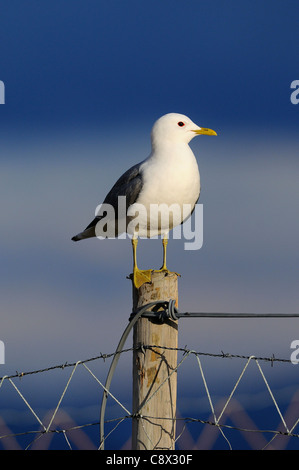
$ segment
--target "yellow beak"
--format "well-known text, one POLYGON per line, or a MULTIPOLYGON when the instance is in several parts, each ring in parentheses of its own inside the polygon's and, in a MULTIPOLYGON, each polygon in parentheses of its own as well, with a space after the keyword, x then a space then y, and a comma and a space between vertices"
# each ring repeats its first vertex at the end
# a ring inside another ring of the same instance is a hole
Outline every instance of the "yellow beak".
POLYGON ((199 128, 195 130, 191 130, 194 132, 199 135, 201 134, 208 135, 212 135, 216 136, 217 134, 214 130, 206 128, 199 128))

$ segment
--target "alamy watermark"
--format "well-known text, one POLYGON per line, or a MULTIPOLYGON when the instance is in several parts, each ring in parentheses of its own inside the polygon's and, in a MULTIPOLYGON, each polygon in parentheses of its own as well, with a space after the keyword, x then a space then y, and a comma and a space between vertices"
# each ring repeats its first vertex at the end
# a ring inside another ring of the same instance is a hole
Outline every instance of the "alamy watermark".
POLYGON ((4 82, 0 80, 0 104, 5 104, 5 87, 4 82))
POLYGON ((196 204, 194 207, 190 204, 150 204, 146 206, 142 204, 133 204, 126 208, 126 196, 119 196, 117 208, 108 203, 101 204, 96 208, 95 215, 100 217, 95 229, 96 235, 98 239, 111 238, 115 238, 124 239, 128 237, 138 236, 138 238, 158 238, 160 234, 166 234, 174 239, 185 239, 184 250, 199 250, 203 244, 203 204, 196 204))
POLYGON ((291 343, 290 348, 295 350, 291 353, 290 358, 291 361, 293 365, 299 364, 299 340, 293 340, 291 343))
POLYGON ((292 92, 290 97, 291 103, 295 105, 299 103, 299 80, 295 80, 291 82, 290 88, 295 90, 292 92))
POLYGON ((5 347, 4 342, 0 340, 0 364, 5 364, 5 347))

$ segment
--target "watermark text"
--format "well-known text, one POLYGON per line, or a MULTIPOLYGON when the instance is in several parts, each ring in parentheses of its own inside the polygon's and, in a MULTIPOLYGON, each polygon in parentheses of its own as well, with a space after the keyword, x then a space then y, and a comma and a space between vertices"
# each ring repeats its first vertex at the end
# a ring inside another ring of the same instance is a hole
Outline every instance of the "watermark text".
POLYGON ((290 97, 291 103, 295 105, 299 103, 299 80, 295 80, 291 82, 290 88, 295 90, 292 92, 290 97))
POLYGON ((299 340, 293 340, 291 343, 290 348, 294 350, 291 354, 290 357, 290 361, 291 359, 292 364, 297 365, 295 364, 299 364, 299 340))
POLYGON ((5 87, 4 82, 0 80, 0 104, 5 104, 5 87))
POLYGON ((150 204, 146 206, 142 204, 132 204, 127 209, 125 196, 119 196, 117 207, 105 203, 97 206, 95 214, 99 219, 95 229, 97 238, 101 239, 108 238, 116 238, 123 239, 127 237, 131 238, 135 236, 141 238, 158 238, 160 235, 169 238, 169 234, 175 239, 185 239, 184 250, 199 250, 203 244, 203 204, 197 204, 193 206, 190 204, 150 204))
POLYGON ((0 340, 0 364, 5 364, 5 347, 4 342, 0 340))

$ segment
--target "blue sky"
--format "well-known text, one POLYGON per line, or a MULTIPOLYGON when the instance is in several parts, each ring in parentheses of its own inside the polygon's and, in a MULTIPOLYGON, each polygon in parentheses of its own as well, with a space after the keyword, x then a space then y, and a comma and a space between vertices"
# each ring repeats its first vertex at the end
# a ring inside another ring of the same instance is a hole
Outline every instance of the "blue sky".
POLYGON ((279 2, 261 1, 223 2, 218 0, 207 3, 194 0, 183 3, 178 1, 150 2, 94 1, 73 0, 71 6, 66 0, 41 3, 37 1, 22 2, 18 0, 1 3, 2 78, 7 88, 7 105, 3 119, 13 125, 27 123, 44 125, 48 122, 58 125, 75 123, 110 127, 109 121, 131 120, 140 122, 141 116, 150 122, 161 114, 173 109, 214 121, 219 126, 230 123, 264 124, 292 125, 296 110, 288 107, 289 84, 296 76, 297 17, 298 5, 296 1, 279 2))
MULTIPOLYGON (((179 300, 180 309, 188 311, 229 311, 298 312, 298 201, 299 197, 298 126, 299 105, 290 103, 291 81, 298 79, 298 1, 221 1, 120 1, 77 0, 27 1, 1 1, 0 33, 1 53, 0 79, 5 83, 5 105, 0 106, 1 215, 2 221, 0 338, 6 345, 6 365, 0 365, 0 375, 38 368, 66 361, 70 362, 114 350, 131 312, 131 287, 126 277, 132 269, 131 248, 128 240, 100 242, 94 239, 74 245, 70 238, 87 225, 116 178, 131 165, 145 158, 150 152, 149 134, 154 121, 165 112, 186 113, 196 124, 216 129, 218 138, 202 136, 192 141, 191 146, 198 160, 202 184, 201 202, 204 209, 204 245, 198 252, 184 251, 182 240, 169 242, 169 267, 181 273, 179 300)), ((237 354, 261 354, 288 357, 297 327, 294 321, 227 323, 194 321, 180 325, 180 344, 214 353, 223 350, 237 354)), ((160 241, 140 241, 140 263, 145 267, 159 267, 161 263, 160 241)))

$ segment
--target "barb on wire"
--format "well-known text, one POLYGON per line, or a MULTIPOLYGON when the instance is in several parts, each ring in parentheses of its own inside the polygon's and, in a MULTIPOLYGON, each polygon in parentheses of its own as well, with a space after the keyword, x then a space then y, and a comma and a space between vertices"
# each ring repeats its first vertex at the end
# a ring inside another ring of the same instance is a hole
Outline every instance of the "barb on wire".
MULTIPOLYGON (((299 314, 274 314, 242 313, 238 314, 226 313, 201 313, 179 312, 175 305, 175 300, 153 302, 132 313, 129 319, 129 323, 123 333, 116 349, 113 353, 105 354, 101 353, 97 356, 71 363, 66 362, 42 369, 15 373, 10 376, 6 375, 0 378, 0 390, 6 380, 17 393, 40 425, 39 430, 13 434, 5 432, 0 438, 1 439, 29 434, 36 436, 27 446, 28 448, 45 434, 59 433, 63 435, 68 448, 72 449, 71 443, 67 433, 70 431, 96 425, 100 427, 100 449, 104 449, 104 443, 107 438, 123 421, 134 418, 132 413, 123 405, 119 399, 110 392, 110 386, 121 354, 134 351, 133 347, 124 349, 125 343, 134 325, 140 317, 155 318, 157 322, 164 322, 169 320, 176 321, 183 318, 298 318, 299 314), (103 395, 99 422, 96 422, 78 426, 70 426, 66 429, 57 429, 57 415, 67 390, 78 367, 83 368, 93 377, 103 391, 103 395), (73 368, 64 388, 46 426, 35 411, 30 400, 27 400, 13 379, 18 377, 22 382, 26 377, 36 374, 46 373, 59 368, 63 371, 69 367, 73 368), (99 360, 105 360, 112 359, 104 385, 86 364, 99 360), (123 410, 124 416, 111 420, 105 420, 105 413, 108 396, 112 398, 123 410), (114 428, 104 435, 104 423, 111 423, 115 421, 114 428)), ((201 352, 185 348, 172 348, 163 346, 164 349, 175 350, 182 353, 182 358, 173 372, 175 372, 188 357, 195 356, 197 361, 212 413, 212 420, 205 421, 201 419, 189 417, 183 418, 170 418, 176 421, 183 421, 185 424, 195 422, 217 427, 231 448, 231 444, 224 433, 224 429, 234 429, 244 432, 250 432, 273 433, 272 439, 263 447, 266 448, 279 435, 298 438, 299 435, 292 432, 299 423, 299 417, 292 426, 288 426, 272 390, 261 367, 260 362, 270 362, 272 368, 275 362, 291 363, 290 359, 278 359, 273 353, 271 357, 261 357, 232 354, 226 352, 214 353, 201 352), (283 426, 283 431, 248 429, 236 426, 231 426, 221 422, 223 417, 227 413, 229 404, 250 362, 255 363, 267 389, 283 426), (221 411, 216 414, 216 408, 211 396, 200 358, 202 356, 223 359, 243 359, 247 361, 221 411)), ((142 345, 135 349, 144 350, 162 347, 158 345, 142 345)), ((143 415, 141 419, 151 419, 152 417, 143 415)))

